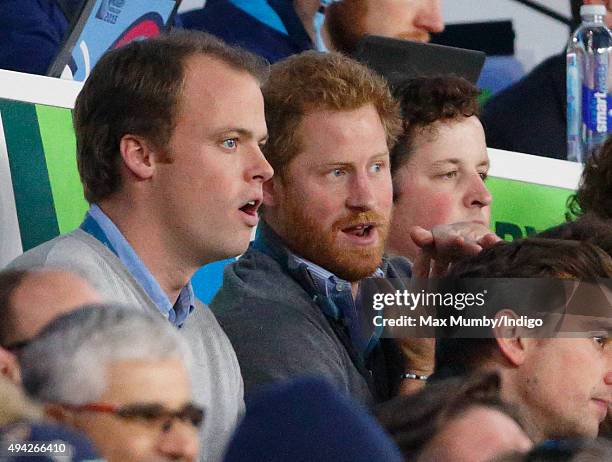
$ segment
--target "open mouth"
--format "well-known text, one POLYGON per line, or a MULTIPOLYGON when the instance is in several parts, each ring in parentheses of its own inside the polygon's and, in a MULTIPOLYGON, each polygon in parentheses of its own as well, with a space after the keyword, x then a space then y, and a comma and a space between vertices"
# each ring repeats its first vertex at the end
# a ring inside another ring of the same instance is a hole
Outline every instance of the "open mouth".
POLYGON ((258 208, 259 208, 260 202, 259 200, 251 200, 244 205, 238 210, 240 210, 244 213, 251 216, 256 216, 258 208))
POLYGON ((373 233, 375 226, 373 223, 367 223, 363 224, 360 224, 346 228, 342 229, 343 232, 349 235, 357 238, 364 239, 370 237, 373 233))

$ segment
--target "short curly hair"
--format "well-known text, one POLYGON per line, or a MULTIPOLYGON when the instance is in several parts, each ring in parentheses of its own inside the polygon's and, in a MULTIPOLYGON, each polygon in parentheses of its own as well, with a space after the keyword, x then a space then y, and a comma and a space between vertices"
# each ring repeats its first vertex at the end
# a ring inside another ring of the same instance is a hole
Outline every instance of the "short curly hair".
POLYGON ((477 99, 479 91, 473 84, 463 78, 450 75, 445 76, 423 77, 405 80, 395 87, 394 94, 400 103, 403 122, 403 132, 400 136, 393 150, 392 172, 395 172, 408 161, 414 150, 416 137, 420 133, 425 129, 430 130, 432 125, 438 121, 451 121, 466 117, 479 116, 479 105, 477 99))
POLYGON ((585 164, 579 187, 576 193, 569 198, 568 203, 569 215, 578 216, 588 212, 593 213, 602 218, 607 219, 612 219, 612 138, 608 138, 599 151, 589 158, 585 164))
POLYGON ((384 80, 365 66, 339 53, 322 53, 314 51, 308 51, 290 57, 273 65, 268 80, 262 89, 265 102, 265 109, 269 140, 263 149, 265 156, 274 169, 276 175, 282 178, 291 160, 300 152, 302 144, 299 127, 305 115, 317 110, 348 111, 358 109, 371 104, 376 109, 386 133, 388 149, 392 149, 401 130, 401 121, 398 106, 384 80))

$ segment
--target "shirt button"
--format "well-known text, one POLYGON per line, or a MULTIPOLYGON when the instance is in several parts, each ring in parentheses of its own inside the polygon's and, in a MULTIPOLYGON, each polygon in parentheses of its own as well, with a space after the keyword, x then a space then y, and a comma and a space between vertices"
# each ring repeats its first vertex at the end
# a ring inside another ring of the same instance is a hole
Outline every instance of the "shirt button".
POLYGON ((343 283, 339 282, 337 282, 335 287, 337 292, 341 292, 343 291, 345 287, 343 283))

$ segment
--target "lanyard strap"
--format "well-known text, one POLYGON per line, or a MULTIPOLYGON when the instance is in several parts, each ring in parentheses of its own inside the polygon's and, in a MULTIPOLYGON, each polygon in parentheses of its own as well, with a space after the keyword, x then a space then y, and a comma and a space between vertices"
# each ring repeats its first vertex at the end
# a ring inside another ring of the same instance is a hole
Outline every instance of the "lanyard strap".
POLYGON ((114 254, 117 256, 119 256, 108 238, 100 226, 94 218, 87 212, 85 219, 79 228, 98 240, 114 254))

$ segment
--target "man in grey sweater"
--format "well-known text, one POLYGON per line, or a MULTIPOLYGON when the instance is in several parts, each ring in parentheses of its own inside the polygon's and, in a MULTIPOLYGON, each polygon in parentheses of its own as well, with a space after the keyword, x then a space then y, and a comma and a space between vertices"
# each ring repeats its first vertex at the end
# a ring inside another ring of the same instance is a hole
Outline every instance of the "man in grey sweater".
POLYGON ((275 64, 264 90, 270 139, 264 149, 267 158, 275 168, 275 177, 264 186, 264 211, 257 238, 244 256, 226 269, 222 288, 211 304, 237 353, 247 391, 255 385, 302 375, 324 376, 342 392, 368 404, 390 397, 396 389, 402 366, 399 352, 378 341, 376 332, 364 331, 355 300, 359 281, 367 276, 406 275, 389 262, 381 263, 392 203, 389 151, 399 128, 398 109, 382 79, 363 66, 337 53, 325 54, 306 52, 275 64))
POLYGON ((259 149, 267 137, 261 86, 268 70, 255 56, 230 47, 206 34, 176 33, 144 42, 135 42, 107 54, 97 64, 78 97, 74 112, 78 167, 90 209, 80 228, 23 254, 12 263, 12 267, 59 266, 84 276, 108 301, 125 303, 165 317, 187 338, 194 355, 194 399, 207 410, 202 433, 200 460, 219 461, 243 408, 243 384, 234 350, 209 309, 195 299, 189 280, 200 266, 244 252, 257 221, 257 209, 262 200, 262 184, 274 173, 259 149))

